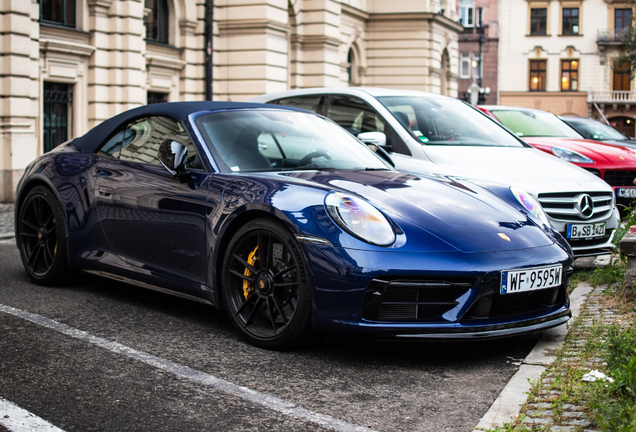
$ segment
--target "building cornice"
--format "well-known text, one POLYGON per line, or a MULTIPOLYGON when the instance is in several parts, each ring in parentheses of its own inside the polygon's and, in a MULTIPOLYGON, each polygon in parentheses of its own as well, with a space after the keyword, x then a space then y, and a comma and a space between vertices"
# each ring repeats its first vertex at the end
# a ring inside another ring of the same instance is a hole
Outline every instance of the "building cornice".
POLYGON ((160 56, 152 53, 146 53, 146 63, 148 67, 153 67, 166 69, 170 69, 180 71, 185 67, 186 63, 185 61, 171 57, 160 56))
POLYGON ((409 21, 431 21, 440 24, 440 25, 458 33, 464 29, 462 25, 440 14, 436 14, 428 12, 416 12, 412 13, 374 13, 369 15, 369 21, 398 21, 402 22, 409 21))
POLYGON ((82 57, 90 57, 96 49, 95 47, 91 45, 55 39, 40 39, 40 51, 47 52, 53 52, 65 54, 70 54, 82 57))
POLYGON ((370 15, 369 13, 354 7, 346 4, 342 4, 341 9, 342 13, 363 20, 368 20, 370 15))
POLYGON ((271 20, 264 19, 260 20, 240 20, 222 21, 218 22, 219 33, 222 35, 225 34, 261 34, 268 31, 273 31, 286 33, 290 31, 290 26, 291 25, 271 20))

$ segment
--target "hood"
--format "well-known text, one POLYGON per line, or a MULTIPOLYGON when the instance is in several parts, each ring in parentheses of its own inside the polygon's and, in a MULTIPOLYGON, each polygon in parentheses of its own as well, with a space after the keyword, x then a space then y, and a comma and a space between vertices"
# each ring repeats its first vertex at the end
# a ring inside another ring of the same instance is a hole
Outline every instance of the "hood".
MULTIPOLYGON (((429 146, 421 147, 428 158, 437 165, 448 169, 453 176, 459 173, 465 177, 485 180, 521 188, 538 198, 538 193, 583 191, 590 192, 597 191, 612 192, 611 187, 598 177, 575 165, 535 149, 526 147, 489 147, 467 146, 429 146)), ((412 162, 404 166, 400 163, 400 159, 395 158, 396 168, 415 172, 412 162)))
POLYGON ((636 149, 636 140, 632 139, 627 139, 623 140, 603 140, 602 142, 604 143, 631 148, 636 149))
POLYGON ((551 154, 552 147, 560 147, 570 149, 582 154, 593 160, 595 164, 581 164, 581 166, 592 168, 631 168, 636 169, 636 150, 625 146, 617 146, 608 142, 603 142, 591 140, 566 138, 544 137, 523 137, 522 139, 529 144, 551 154))
MULTIPOLYGON (((334 190, 359 196, 378 208, 404 231, 405 243, 399 246, 403 251, 448 251, 457 250, 470 253, 514 250, 552 245, 554 241, 540 228, 523 213, 489 192, 473 184, 446 177, 429 178, 396 171, 380 171, 326 172, 307 171, 274 174, 281 180, 300 184, 320 186, 322 190, 334 190)), ((346 247, 354 247, 361 242, 356 239, 346 240, 349 236, 345 234, 333 243, 346 247)))

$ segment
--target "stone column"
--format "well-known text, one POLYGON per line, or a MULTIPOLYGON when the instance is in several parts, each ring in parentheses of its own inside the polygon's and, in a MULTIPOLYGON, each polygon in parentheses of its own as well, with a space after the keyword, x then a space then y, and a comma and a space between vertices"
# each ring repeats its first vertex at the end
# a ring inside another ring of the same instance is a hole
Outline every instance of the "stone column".
POLYGON ((39 128, 38 109, 39 94, 38 67, 39 48, 38 41, 39 33, 38 29, 39 5, 36 1, 22 0, 3 0, 0 4, 0 24, 2 31, 0 38, 0 73, 3 77, 0 84, 0 202, 14 202, 16 186, 27 164, 38 155, 38 132, 39 128))

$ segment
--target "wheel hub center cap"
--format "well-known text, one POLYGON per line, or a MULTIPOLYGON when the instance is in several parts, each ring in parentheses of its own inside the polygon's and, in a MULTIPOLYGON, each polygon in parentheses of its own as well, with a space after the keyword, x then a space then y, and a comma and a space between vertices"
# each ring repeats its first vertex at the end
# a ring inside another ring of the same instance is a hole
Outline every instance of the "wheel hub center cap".
POLYGON ((260 273, 256 279, 256 289, 262 296, 266 296, 270 295, 273 291, 273 279, 269 273, 260 273))
POLYGON ((41 243, 46 241, 47 235, 47 231, 43 228, 41 228, 38 232, 37 237, 39 242, 41 243))

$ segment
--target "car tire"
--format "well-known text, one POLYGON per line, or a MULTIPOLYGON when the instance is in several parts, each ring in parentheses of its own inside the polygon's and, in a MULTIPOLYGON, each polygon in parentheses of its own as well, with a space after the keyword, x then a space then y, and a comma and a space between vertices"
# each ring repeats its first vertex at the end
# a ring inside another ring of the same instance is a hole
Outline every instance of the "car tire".
POLYGON ((47 286, 59 285, 69 281, 71 272, 68 263, 66 232, 61 206, 51 190, 44 186, 37 186, 28 192, 20 208, 16 229, 16 239, 23 265, 30 278, 37 284, 47 286))
POLYGON ((222 278, 222 295, 224 305, 232 322, 243 338, 253 345, 263 348, 280 350, 296 347, 308 341, 311 333, 312 287, 310 280, 309 270, 299 245, 292 233, 279 222, 267 219, 257 219, 243 226, 232 238, 225 253, 222 278))

